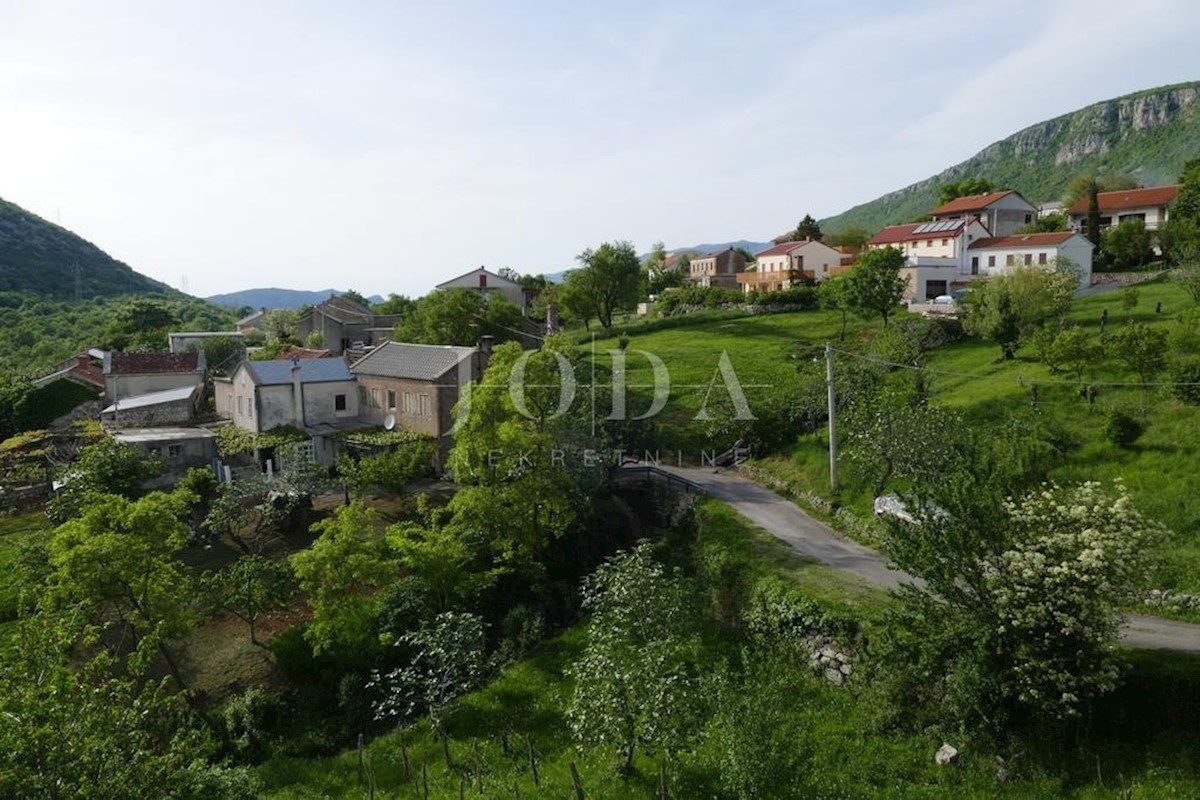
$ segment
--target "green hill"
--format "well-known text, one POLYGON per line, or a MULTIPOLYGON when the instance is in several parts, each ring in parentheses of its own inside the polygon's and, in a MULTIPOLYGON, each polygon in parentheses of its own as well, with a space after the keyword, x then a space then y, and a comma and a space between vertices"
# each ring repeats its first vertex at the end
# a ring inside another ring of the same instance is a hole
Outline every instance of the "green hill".
POLYGON ((127 265, 114 259, 87 240, 12 203, 0 199, 0 292, 18 292, 65 300, 75 298, 77 290, 83 299, 139 293, 177 294, 166 285, 140 274, 127 265))
POLYGON ((834 231, 851 226, 862 226, 872 231, 887 225, 913 220, 936 206, 940 185, 975 176, 989 177, 998 187, 1017 189, 1034 204, 1059 199, 1070 179, 1088 172, 1125 172, 1146 185, 1176 181, 1183 161, 1200 156, 1200 81, 1151 89, 1101 102, 1029 127, 991 145, 970 158, 931 177, 819 222, 823 230, 834 231))

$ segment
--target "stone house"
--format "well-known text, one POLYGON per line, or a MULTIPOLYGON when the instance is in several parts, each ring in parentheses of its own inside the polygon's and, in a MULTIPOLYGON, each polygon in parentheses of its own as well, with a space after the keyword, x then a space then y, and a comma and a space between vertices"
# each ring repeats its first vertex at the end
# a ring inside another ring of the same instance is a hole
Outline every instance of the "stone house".
POLYGON ((215 407, 218 415, 228 418, 238 427, 259 433, 284 425, 291 425, 301 430, 311 431, 334 427, 355 427, 359 409, 357 386, 353 377, 342 358, 319 358, 288 361, 243 361, 229 378, 214 378, 215 407))
POLYGON ((203 391, 203 384, 187 386, 119 399, 101 411, 101 421, 107 428, 146 428, 158 426, 188 425, 195 421, 203 391))
POLYGON ((105 382, 105 399, 109 404, 125 398, 185 387, 193 387, 203 383, 206 366, 204 352, 190 353, 108 353, 104 355, 102 369, 105 382))
POLYGON ((423 434, 435 439, 438 451, 436 465, 440 469, 444 466, 452 443, 451 432, 454 427, 454 407, 471 382, 479 379, 486 364, 488 345, 477 348, 387 342, 350 366, 358 382, 360 420, 375 425, 385 425, 390 417, 396 428, 423 434))
POLYGON ((342 296, 334 296, 308 309, 299 316, 296 327, 296 336, 306 342, 309 336, 315 332, 323 339, 321 347, 336 355, 341 355, 345 350, 369 348, 390 340, 395 326, 401 319, 399 314, 383 315, 373 313, 368 307, 342 296))
POLYGON ((218 456, 216 434, 208 429, 193 427, 157 427, 153 428, 135 428, 118 430, 110 433, 114 440, 135 448, 147 458, 156 456, 161 459, 164 467, 163 473, 148 483, 147 488, 170 487, 191 468, 213 467, 218 456))

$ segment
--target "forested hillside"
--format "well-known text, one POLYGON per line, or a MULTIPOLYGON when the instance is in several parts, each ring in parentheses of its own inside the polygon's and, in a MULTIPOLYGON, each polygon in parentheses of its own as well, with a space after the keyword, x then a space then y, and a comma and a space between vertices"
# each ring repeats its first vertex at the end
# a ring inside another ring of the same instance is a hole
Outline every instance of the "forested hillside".
POLYGON ((976 176, 987 177, 999 187, 1017 189, 1034 204, 1059 199, 1068 181, 1084 173, 1126 173, 1146 185, 1175 181, 1185 160, 1200 155, 1200 81, 1146 90, 1098 103, 1029 127, 990 145, 970 158, 931 177, 821 221, 823 230, 834 231, 856 225, 874 231, 886 225, 913 220, 936 206, 940 185, 976 176))
POLYGON ((138 273, 126 264, 116 260, 87 240, 12 203, 0 199, 0 291, 29 293, 51 298, 72 299, 79 295, 83 299, 139 293, 168 293, 173 291, 166 285, 138 273))

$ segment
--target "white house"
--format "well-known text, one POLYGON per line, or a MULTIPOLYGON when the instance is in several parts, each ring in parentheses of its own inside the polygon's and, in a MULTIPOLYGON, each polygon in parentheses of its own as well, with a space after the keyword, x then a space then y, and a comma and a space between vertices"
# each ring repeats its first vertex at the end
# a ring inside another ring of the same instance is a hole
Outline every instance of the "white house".
POLYGON ((1037 219, 1038 209, 1016 191, 1006 190, 991 193, 961 197, 933 209, 930 213, 934 221, 961 219, 971 217, 979 219, 993 236, 1007 236, 1020 227, 1033 223, 1037 219))
MULTIPOLYGON (((1169 212, 1178 195, 1179 186, 1175 184, 1162 186, 1097 193, 1097 198, 1100 214, 1100 225, 1102 229, 1130 220, 1141 220, 1147 229, 1156 230, 1169 219, 1169 212)), ((1089 206, 1089 199, 1085 197, 1068 208, 1072 230, 1085 230, 1089 206)))
POLYGON ((1081 286, 1087 286, 1091 283, 1093 253, 1094 247, 1088 239, 1076 231, 1041 233, 987 238, 974 242, 968 249, 972 274, 987 276, 1009 273, 1022 266, 1040 266, 1052 268, 1059 257, 1068 259, 1078 267, 1081 286))
POLYGON ((528 290, 516 282, 481 267, 439 284, 434 288, 438 290, 462 288, 480 292, 486 295, 493 293, 499 294, 522 310, 526 310, 536 294, 534 290, 528 290))
POLYGON ((736 278, 746 292, 757 290, 773 291, 788 288, 793 276, 819 281, 836 274, 841 266, 849 260, 848 255, 817 240, 807 239, 802 241, 781 243, 760 252, 755 256, 755 271, 739 273, 736 278))

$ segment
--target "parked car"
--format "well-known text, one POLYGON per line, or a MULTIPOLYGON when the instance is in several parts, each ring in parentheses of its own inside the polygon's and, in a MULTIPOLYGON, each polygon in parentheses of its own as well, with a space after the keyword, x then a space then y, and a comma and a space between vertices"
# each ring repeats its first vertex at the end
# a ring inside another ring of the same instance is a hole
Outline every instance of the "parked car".
POLYGON ((932 301, 933 304, 942 305, 954 305, 957 301, 953 296, 948 294, 945 294, 934 297, 932 301))

